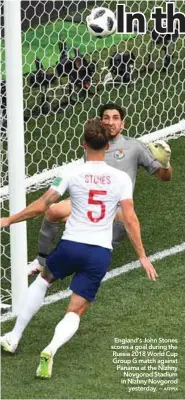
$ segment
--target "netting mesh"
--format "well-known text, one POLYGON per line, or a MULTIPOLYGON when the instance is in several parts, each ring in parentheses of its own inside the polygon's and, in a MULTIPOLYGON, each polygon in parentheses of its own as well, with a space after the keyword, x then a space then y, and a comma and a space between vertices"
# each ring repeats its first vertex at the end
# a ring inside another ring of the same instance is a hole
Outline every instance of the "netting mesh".
MULTIPOLYGON (((96 6, 104 6, 115 10, 117 1, 62 1, 58 2, 44 1, 21 2, 22 34, 23 76, 24 117, 25 131, 25 149, 26 177, 31 177, 36 174, 35 181, 26 186, 30 192, 46 186, 55 174, 55 170, 45 178, 43 173, 43 179, 37 178, 44 170, 49 171, 55 166, 59 166, 74 159, 82 157, 83 151, 81 145, 84 121, 97 115, 98 106, 107 102, 115 102, 125 108, 126 114, 126 127, 125 134, 133 137, 140 138, 145 134, 179 123, 184 117, 183 105, 185 100, 184 83, 184 71, 185 49, 184 35, 168 35, 164 37, 155 34, 152 23, 148 22, 148 29, 146 35, 125 35, 115 34, 105 39, 98 39, 89 35, 86 28, 85 20, 91 9, 96 6)), ((1 183, 4 188, 8 183, 8 175, 6 117, 6 83, 4 41, 2 37, 1 44, 2 71, 1 86, 1 113, 0 118, 2 141, 2 159, 3 163, 1 183)), ((125 0, 126 10, 134 12, 139 11, 143 12, 148 20, 154 6, 165 6, 166 1, 147 1, 125 0)), ((3 232, 2 239, 3 270, 2 277, 2 287, 7 289, 10 281, 9 272, 10 263, 9 232, 3 232)), ((8 187, 0 193, 4 196, 3 207, 3 212, 8 212, 8 187)), ((176 9, 185 13, 185 6, 182 1, 176 1, 176 9)), ((182 129, 175 133, 171 132, 171 137, 184 134, 182 129)), ((3 3, 1 9, 3 16, 3 3)))

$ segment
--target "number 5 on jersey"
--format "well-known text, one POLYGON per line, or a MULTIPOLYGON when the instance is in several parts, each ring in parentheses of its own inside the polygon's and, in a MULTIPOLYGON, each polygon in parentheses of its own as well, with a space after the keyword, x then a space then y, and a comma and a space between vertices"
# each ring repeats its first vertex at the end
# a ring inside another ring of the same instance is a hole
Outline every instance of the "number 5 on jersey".
POLYGON ((105 217, 106 207, 105 203, 101 200, 96 199, 95 196, 106 195, 107 195, 107 191, 101 190, 91 190, 89 191, 88 204, 92 205, 96 205, 100 207, 100 214, 99 216, 95 218, 93 216, 93 212, 88 210, 87 215, 91 222, 97 223, 105 217))

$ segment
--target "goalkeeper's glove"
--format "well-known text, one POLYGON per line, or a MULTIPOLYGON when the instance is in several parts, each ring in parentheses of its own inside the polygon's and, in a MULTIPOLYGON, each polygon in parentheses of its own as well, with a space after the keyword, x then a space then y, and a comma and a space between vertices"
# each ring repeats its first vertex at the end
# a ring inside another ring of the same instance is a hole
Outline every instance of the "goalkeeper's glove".
POLYGON ((148 143, 147 146, 153 155, 156 159, 156 160, 160 162, 162 168, 167 169, 170 167, 170 163, 171 151, 170 146, 165 141, 161 140, 156 140, 158 141, 148 143))

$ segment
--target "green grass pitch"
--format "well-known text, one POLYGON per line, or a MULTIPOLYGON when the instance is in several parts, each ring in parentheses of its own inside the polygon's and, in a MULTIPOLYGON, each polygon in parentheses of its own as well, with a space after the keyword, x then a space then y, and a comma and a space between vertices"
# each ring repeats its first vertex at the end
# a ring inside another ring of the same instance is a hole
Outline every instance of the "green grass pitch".
MULTIPOLYGON (((35 372, 39 359, 39 354, 52 336, 55 325, 62 318, 69 300, 64 300, 43 308, 32 321, 26 331, 16 354, 12 356, 2 353, 2 399, 28 398, 37 399, 43 398, 56 399, 76 398, 147 399, 183 399, 185 395, 184 372, 185 343, 183 333, 183 313, 184 285, 183 278, 185 262, 185 254, 183 252, 154 263, 159 276, 157 283, 147 280, 143 271, 139 269, 127 273, 103 283, 96 301, 82 320, 79 331, 71 341, 58 351, 55 360, 52 380, 48 382, 35 380, 35 372), (177 392, 168 392, 158 389, 156 393, 145 393, 140 392, 128 393, 128 388, 120 383, 121 373, 112 362, 112 351, 110 347, 113 343, 114 337, 125 338, 174 338, 178 340, 178 373, 179 383, 177 392)), ((137 182, 135 196, 135 204, 137 213, 141 222, 143 239, 148 254, 152 254, 174 246, 184 242, 185 208, 183 200, 185 191, 185 186, 183 177, 184 159, 183 149, 185 145, 185 139, 183 138, 171 142, 172 148, 172 163, 174 170, 173 180, 169 183, 158 182, 156 178, 147 176, 145 172, 140 171, 137 182)), ((111 269, 125 264, 136 259, 129 241, 125 240, 122 246, 113 252, 111 269)), ((36 234, 39 230, 41 219, 28 222, 29 259, 33 259, 37 251, 37 245, 36 234)), ((67 287, 69 282, 57 282, 47 294, 52 294, 67 287)), ((13 328, 13 321, 3 323, 2 328, 3 333, 13 328)))

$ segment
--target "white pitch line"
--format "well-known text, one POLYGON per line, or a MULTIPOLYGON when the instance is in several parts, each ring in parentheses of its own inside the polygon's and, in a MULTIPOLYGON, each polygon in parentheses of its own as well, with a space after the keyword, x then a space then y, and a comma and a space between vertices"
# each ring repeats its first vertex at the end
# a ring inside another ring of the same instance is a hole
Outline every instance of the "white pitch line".
MULTIPOLYGON (((150 256, 149 257, 150 261, 152 262, 156 261, 161 260, 169 256, 174 255, 180 252, 185 251, 185 241, 181 244, 173 247, 156 253, 150 256)), ((108 271, 103 279, 103 281, 104 281, 108 280, 127 272, 140 267, 140 265, 139 261, 134 261, 122 266, 114 269, 109 272, 108 271)), ((46 298, 44 302, 42 306, 51 304, 58 301, 62 299, 68 298, 71 294, 71 290, 67 289, 46 297, 46 298)), ((1 316, 1 322, 4 322, 12 319, 16 316, 11 312, 9 312, 1 316)))

